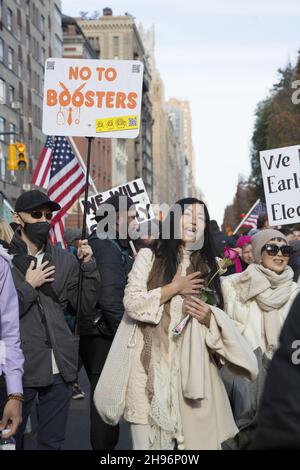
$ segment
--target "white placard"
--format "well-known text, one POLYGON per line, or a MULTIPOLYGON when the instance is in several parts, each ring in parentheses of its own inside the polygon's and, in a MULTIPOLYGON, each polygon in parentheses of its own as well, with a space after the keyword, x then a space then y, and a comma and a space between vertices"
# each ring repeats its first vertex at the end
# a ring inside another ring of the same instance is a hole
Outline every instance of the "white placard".
MULTIPOLYGON (((126 195, 132 199, 138 213, 138 222, 141 223, 154 218, 154 214, 147 191, 146 191, 143 179, 139 178, 137 179, 118 186, 106 191, 89 197, 87 204, 87 226, 90 232, 96 229, 97 223, 94 218, 101 203, 105 202, 109 197, 115 194, 126 195)), ((83 213, 84 210, 84 199, 80 199, 80 206, 83 213)))
POLYGON ((135 138, 139 135, 142 94, 143 72, 143 63, 139 61, 115 60, 108 61, 104 60, 66 59, 48 58, 45 64, 44 96, 43 105, 43 133, 47 135, 76 136, 87 136, 113 138, 135 138))
POLYGON ((300 145, 286 147, 263 151, 260 152, 260 161, 263 179, 269 224, 274 225, 294 224, 300 222, 300 145))

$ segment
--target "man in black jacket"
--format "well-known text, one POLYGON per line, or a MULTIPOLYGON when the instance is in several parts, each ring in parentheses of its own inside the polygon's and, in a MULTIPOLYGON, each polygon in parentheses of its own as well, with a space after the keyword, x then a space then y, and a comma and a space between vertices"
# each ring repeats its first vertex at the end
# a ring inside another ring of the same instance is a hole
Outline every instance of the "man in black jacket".
POLYGON ((270 450, 289 449, 300 450, 300 401, 299 397, 300 383, 300 295, 299 293, 293 304, 283 327, 280 337, 280 347, 276 352, 269 368, 257 421, 257 427, 251 449, 261 450, 266 449, 270 450))
MULTIPOLYGON (((115 334, 124 313, 123 298, 128 275, 133 263, 129 243, 128 226, 133 223, 136 216, 136 210, 131 199, 127 197, 115 195, 105 201, 105 207, 110 207, 115 215, 109 223, 105 234, 98 223, 97 232, 93 233, 89 239, 96 261, 100 276, 100 283, 97 289, 98 297, 98 307, 96 311, 81 316, 80 323, 80 354, 91 384, 91 443, 94 450, 114 449, 118 441, 119 433, 119 426, 110 426, 102 421, 93 403, 94 392, 115 334)), ((97 222, 103 222, 103 210, 101 217, 97 211, 97 222)))
MULTIPOLYGON (((60 205, 50 200, 44 193, 34 190, 22 194, 16 201, 14 217, 19 226, 14 235, 9 249, 13 257, 13 266, 12 273, 19 301, 21 344, 25 358, 23 381, 24 393, 23 422, 17 434, 17 449, 22 448, 22 439, 26 422, 37 396, 38 398, 38 450, 60 450, 64 440, 68 413, 72 390, 72 383, 76 379, 78 358, 78 340, 72 334, 64 318, 64 313, 69 302, 76 309, 80 265, 74 256, 64 250, 60 250, 47 242, 52 212, 60 209, 60 205)), ((92 251, 86 240, 80 242, 78 257, 82 260, 81 267, 83 272, 82 311, 89 311, 96 306, 96 287, 98 276, 95 260, 92 260, 92 251)))

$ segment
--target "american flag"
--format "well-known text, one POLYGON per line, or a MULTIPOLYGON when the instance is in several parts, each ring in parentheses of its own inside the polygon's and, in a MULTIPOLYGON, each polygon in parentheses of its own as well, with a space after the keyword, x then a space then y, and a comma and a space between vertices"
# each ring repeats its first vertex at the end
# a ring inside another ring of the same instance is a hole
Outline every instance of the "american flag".
POLYGON ((256 228, 257 226, 257 222, 259 215, 266 212, 266 206, 264 203, 260 202, 255 206, 255 207, 249 216, 244 221, 242 225, 243 227, 250 228, 256 228))
POLYGON ((32 184, 42 187, 47 190, 48 195, 50 199, 60 204, 61 208, 55 215, 52 220, 51 225, 50 238, 55 245, 60 242, 65 247, 64 236, 64 220, 67 212, 79 197, 85 191, 85 174, 78 161, 66 137, 48 136, 33 176, 32 180, 32 184))

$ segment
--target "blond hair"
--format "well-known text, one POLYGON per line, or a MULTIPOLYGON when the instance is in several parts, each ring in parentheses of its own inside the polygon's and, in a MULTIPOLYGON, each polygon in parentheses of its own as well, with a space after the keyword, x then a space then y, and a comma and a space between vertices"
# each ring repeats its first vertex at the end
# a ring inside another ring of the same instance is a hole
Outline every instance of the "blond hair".
POLYGON ((2 240, 10 244, 11 241, 14 233, 12 229, 9 224, 5 221, 1 219, 0 220, 0 240, 2 240))

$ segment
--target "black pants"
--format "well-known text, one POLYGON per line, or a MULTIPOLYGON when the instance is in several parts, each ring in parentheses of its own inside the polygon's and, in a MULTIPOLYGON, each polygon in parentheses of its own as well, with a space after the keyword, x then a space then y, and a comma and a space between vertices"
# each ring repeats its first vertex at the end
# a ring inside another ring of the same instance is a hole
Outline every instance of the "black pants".
POLYGON ((59 450, 61 449, 65 439, 66 428, 69 409, 72 393, 72 385, 65 383, 60 374, 55 374, 53 384, 46 387, 24 387, 24 397, 22 423, 20 426, 16 435, 16 444, 17 450, 23 449, 23 440, 25 427, 29 416, 37 398, 38 398, 38 405, 37 410, 38 414, 37 447, 38 450, 59 450))
POLYGON ((81 336, 80 341, 80 354, 91 385, 91 405, 90 409, 91 431, 91 437, 90 435, 92 450, 113 450, 118 443, 119 435, 119 425, 115 426, 107 425, 101 418, 97 411, 93 402, 93 397, 95 389, 106 360, 112 341, 111 339, 103 338, 99 336, 81 336))

